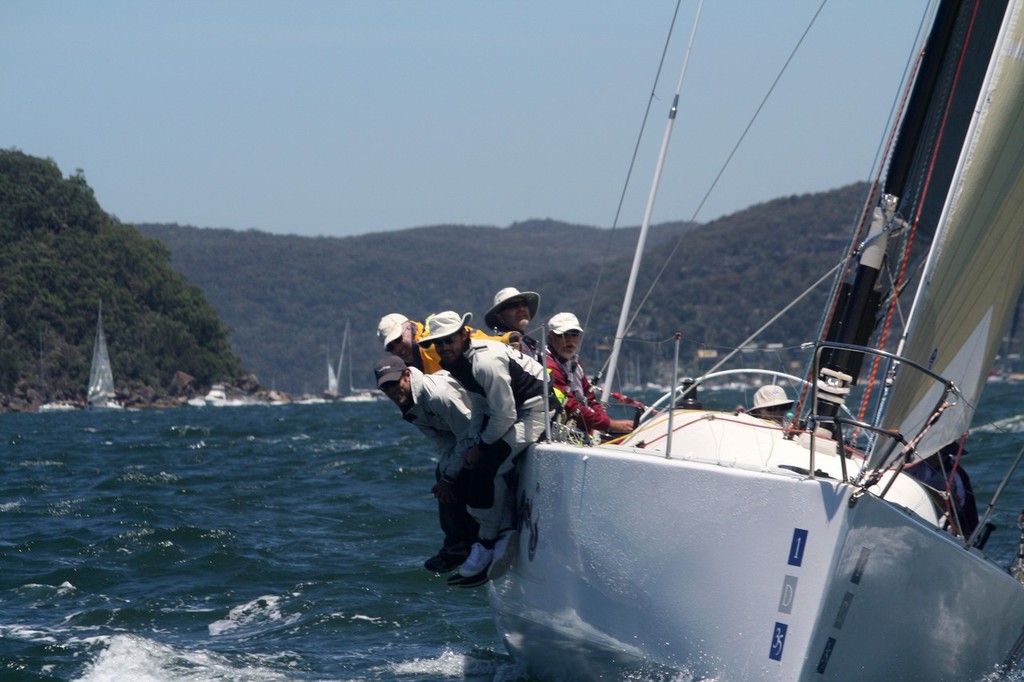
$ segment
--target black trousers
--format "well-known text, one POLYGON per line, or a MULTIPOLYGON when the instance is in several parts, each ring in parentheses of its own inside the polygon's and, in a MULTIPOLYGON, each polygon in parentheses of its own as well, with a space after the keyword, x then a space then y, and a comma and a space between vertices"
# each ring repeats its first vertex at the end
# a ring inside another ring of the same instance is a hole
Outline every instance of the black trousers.
POLYGON ((500 439, 493 444, 480 444, 481 455, 472 469, 468 470, 469 478, 466 500, 469 506, 480 509, 490 508, 494 503, 494 480, 499 468, 512 452, 509 444, 500 439))
MULTIPOLYGON (((446 503, 438 501, 438 511, 440 526, 444 535, 444 540, 442 551, 455 554, 467 553, 477 536, 478 524, 469 514, 466 508, 470 479, 468 470, 462 470, 455 483, 456 496, 455 501, 446 503)), ((441 471, 438 467, 435 472, 436 481, 441 481, 441 471)))

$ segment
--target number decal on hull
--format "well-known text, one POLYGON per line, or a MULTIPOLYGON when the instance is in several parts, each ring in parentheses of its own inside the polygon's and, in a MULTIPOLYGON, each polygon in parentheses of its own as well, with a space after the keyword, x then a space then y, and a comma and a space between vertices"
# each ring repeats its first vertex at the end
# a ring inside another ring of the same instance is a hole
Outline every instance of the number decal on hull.
POLYGON ((805 551, 808 534, 807 530, 798 528, 794 528, 788 561, 789 565, 798 566, 802 565, 803 556, 805 551))
POLYGON ((776 622, 774 628, 771 647, 769 657, 774 660, 781 661, 788 626, 783 623, 776 622))
MULTIPOLYGON (((787 558, 787 564, 790 566, 801 567, 806 549, 809 532, 805 529, 794 528, 787 558)), ((791 615, 797 592, 798 576, 786 574, 783 578, 783 582, 777 612, 791 615)), ((787 623, 774 622, 769 658, 776 661, 781 661, 788 627, 787 623)))

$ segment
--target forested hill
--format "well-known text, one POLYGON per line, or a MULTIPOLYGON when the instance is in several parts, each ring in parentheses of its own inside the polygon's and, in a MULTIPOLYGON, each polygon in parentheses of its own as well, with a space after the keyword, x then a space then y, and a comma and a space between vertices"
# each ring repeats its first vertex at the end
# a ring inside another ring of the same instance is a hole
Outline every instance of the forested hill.
MULTIPOLYGON (((587 321, 586 362, 592 373, 607 356, 606 344, 615 329, 638 229, 607 230, 548 221, 529 221, 502 228, 479 226, 436 226, 342 238, 314 238, 174 225, 137 225, 141 232, 169 245, 172 266, 201 288, 230 329, 233 348, 265 387, 296 393, 318 393, 324 389, 327 359, 337 363, 344 326, 351 325, 353 385, 371 386, 373 361, 383 351, 374 333, 380 316, 396 311, 418 320, 443 309, 474 312, 474 325, 480 325, 496 291, 508 285, 541 293, 541 319, 568 310, 587 321)), ((831 268, 842 253, 865 193, 865 185, 853 185, 830 192, 777 199, 704 225, 676 223, 654 226, 647 242, 644 270, 637 287, 637 301, 643 298, 658 271, 662 277, 645 301, 624 347, 624 367, 635 368, 635 380, 664 379, 654 376, 674 354, 669 340, 675 332, 682 332, 684 371, 694 372, 695 351, 706 348, 727 349, 736 345, 831 268)), ((820 319, 827 283, 772 327, 763 341, 794 345, 812 338, 820 319)), ((342 385, 347 386, 349 368, 342 368, 342 385)))
MULTIPOLYGON (((638 228, 607 230, 538 219, 506 227, 438 226, 344 238, 315 238, 169 225, 124 225, 101 209, 80 170, 65 179, 54 163, 8 149, 0 154, 0 409, 30 409, 44 400, 84 401, 98 309, 101 303, 116 387, 129 404, 175 403, 220 381, 237 383, 251 371, 262 388, 318 395, 325 387, 327 358, 337 363, 344 327, 350 325, 352 357, 342 369, 342 387, 372 385, 371 362, 383 352, 374 330, 381 315, 397 311, 419 321, 440 310, 470 311, 479 327, 496 291, 508 285, 541 293, 539 323, 559 311, 574 311, 588 327, 583 353, 589 370, 595 373, 607 357, 607 344, 615 329, 638 228)), ((824 193, 780 198, 704 225, 669 223, 652 227, 635 301, 644 301, 626 340, 622 365, 630 381, 662 380, 673 356, 672 334, 681 332, 683 372, 697 373, 697 350, 729 350, 830 269, 842 252, 866 188, 861 184, 824 193)), ((814 337, 826 289, 822 287, 775 324, 760 341, 791 346, 814 337)))
POLYGON ((168 266, 169 251, 163 243, 142 236, 134 227, 123 225, 102 210, 80 171, 65 179, 56 164, 12 150, 0 150, 0 409, 29 409, 47 400, 84 402, 100 304, 117 390, 130 405, 179 400, 215 380, 237 380, 243 372, 238 358, 231 350, 227 332, 201 290, 168 266))

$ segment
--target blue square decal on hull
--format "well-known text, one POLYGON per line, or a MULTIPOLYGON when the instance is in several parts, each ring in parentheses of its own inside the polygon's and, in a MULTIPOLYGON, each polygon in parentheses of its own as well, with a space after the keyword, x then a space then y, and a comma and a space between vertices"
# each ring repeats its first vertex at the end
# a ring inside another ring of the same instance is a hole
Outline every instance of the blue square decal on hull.
POLYGON ((808 535, 808 531, 804 529, 794 528, 789 555, 788 564, 794 566, 800 566, 802 562, 808 535))
POLYGON ((787 629, 787 624, 776 622, 774 627, 769 657, 774 660, 781 662, 787 629))

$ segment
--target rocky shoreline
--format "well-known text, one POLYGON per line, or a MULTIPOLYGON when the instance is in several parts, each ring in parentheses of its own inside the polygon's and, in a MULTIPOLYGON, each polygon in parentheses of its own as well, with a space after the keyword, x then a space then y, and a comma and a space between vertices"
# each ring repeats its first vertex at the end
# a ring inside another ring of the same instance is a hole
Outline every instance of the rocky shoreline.
MULTIPOLYGON (((209 392, 195 387, 193 378, 183 373, 178 373, 172 382, 171 391, 162 393, 151 387, 117 393, 116 399, 125 409, 158 409, 189 406, 203 401, 209 392)), ((14 394, 0 394, 0 413, 28 413, 51 410, 64 411, 88 409, 84 395, 57 395, 47 399, 37 388, 20 387, 14 394)), ((313 396, 294 397, 281 391, 262 389, 256 377, 250 374, 232 383, 222 384, 225 396, 235 404, 285 404, 319 399, 313 396)))

